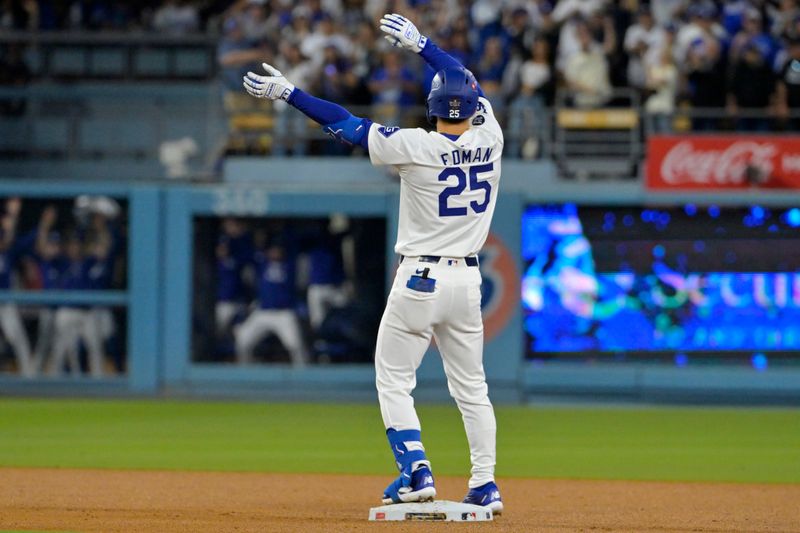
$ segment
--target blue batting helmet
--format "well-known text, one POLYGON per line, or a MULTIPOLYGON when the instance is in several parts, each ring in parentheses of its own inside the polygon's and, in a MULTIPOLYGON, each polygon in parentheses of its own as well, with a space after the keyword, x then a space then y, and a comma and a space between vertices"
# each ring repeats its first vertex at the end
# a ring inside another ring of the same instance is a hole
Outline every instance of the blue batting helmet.
POLYGON ((437 72, 432 82, 430 92, 427 98, 427 119, 433 123, 433 117, 438 117, 459 120, 469 119, 476 111, 478 103, 478 86, 474 75, 464 67, 448 67, 437 72))

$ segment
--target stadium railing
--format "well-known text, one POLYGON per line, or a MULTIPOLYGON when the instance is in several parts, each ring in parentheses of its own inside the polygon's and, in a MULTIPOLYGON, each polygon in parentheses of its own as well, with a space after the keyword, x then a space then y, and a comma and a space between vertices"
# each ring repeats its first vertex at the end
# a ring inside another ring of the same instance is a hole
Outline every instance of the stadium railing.
POLYGON ((213 79, 217 72, 216 49, 219 37, 200 33, 176 36, 145 32, 84 32, 80 31, 46 32, 9 31, 0 33, 0 46, 15 45, 23 48, 23 56, 33 75, 38 78, 53 79, 152 79, 203 80, 213 79))
MULTIPOLYGON (((214 152, 225 137, 219 92, 216 86, 208 83, 140 83, 134 84, 38 84, 23 88, 0 88, 0 160, 63 161, 159 161, 166 143, 191 139, 195 146, 190 152, 198 159, 214 152)), ((199 172, 204 165, 190 167, 199 172)))
MULTIPOLYGON (((217 83, 197 82, 80 83, 76 84, 38 83, 22 88, 0 87, 0 163, 11 161, 43 164, 65 162, 133 162, 155 164, 160 160, 168 167, 175 160, 184 170, 169 171, 172 176, 212 175, 215 163, 224 155, 349 155, 351 151, 330 140, 318 126, 291 108, 277 109, 269 102, 253 99, 242 93, 222 91, 217 83)), ((614 95, 614 107, 583 109, 568 106, 568 94, 560 94, 555 108, 497 108, 506 138, 505 158, 554 161, 565 178, 638 179, 648 137, 657 134, 793 134, 787 126, 800 124, 800 111, 780 120, 764 111, 742 109, 734 116, 724 109, 697 109, 679 108, 669 117, 644 114, 640 102, 633 91, 620 91, 614 95)), ((370 117, 383 123, 412 127, 427 127, 424 107, 348 106, 354 114, 370 117)), ((153 178, 152 165, 143 177, 153 178)), ((363 156, 359 148, 351 152, 363 156)))

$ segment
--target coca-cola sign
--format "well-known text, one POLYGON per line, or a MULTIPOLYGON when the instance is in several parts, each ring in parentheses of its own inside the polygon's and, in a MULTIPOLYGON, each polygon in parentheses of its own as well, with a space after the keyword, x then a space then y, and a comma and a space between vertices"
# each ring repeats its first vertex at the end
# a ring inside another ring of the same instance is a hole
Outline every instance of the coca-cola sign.
POLYGON ((747 136, 741 135, 719 136, 654 136, 649 139, 646 172, 646 183, 649 188, 662 189, 722 189, 759 187, 774 188, 800 188, 800 136, 747 136))

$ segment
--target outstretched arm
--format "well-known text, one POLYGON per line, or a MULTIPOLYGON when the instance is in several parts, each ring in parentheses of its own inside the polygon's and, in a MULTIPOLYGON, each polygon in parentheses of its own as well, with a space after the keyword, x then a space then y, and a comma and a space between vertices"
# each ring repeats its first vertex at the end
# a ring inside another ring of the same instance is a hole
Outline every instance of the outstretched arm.
POLYGON ((368 150, 368 133, 372 120, 354 116, 344 108, 331 102, 312 96, 297 88, 282 75, 280 71, 264 62, 263 67, 269 75, 263 76, 250 72, 244 78, 244 86, 248 93, 255 97, 273 100, 281 99, 299 110, 316 122, 323 126, 324 131, 338 140, 351 144, 357 144, 368 150))
MULTIPOLYGON (((411 21, 398 14, 386 14, 380 21, 380 28, 386 35, 384 36, 393 46, 406 49, 418 53, 435 72, 451 67, 458 67, 467 68, 456 59, 442 50, 430 39, 422 35, 411 21)), ((478 84, 479 96, 483 97, 484 93, 478 84)))

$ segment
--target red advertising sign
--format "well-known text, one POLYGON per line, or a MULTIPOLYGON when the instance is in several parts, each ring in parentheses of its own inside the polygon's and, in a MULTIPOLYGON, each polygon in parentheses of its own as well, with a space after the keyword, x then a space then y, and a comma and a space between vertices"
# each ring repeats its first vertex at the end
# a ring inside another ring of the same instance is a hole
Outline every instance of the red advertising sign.
POLYGON ((768 188, 787 188, 800 189, 800 136, 735 135, 717 136, 668 135, 664 136, 652 136, 648 141, 648 150, 646 168, 646 184, 649 189, 743 189, 755 187, 768 188))

